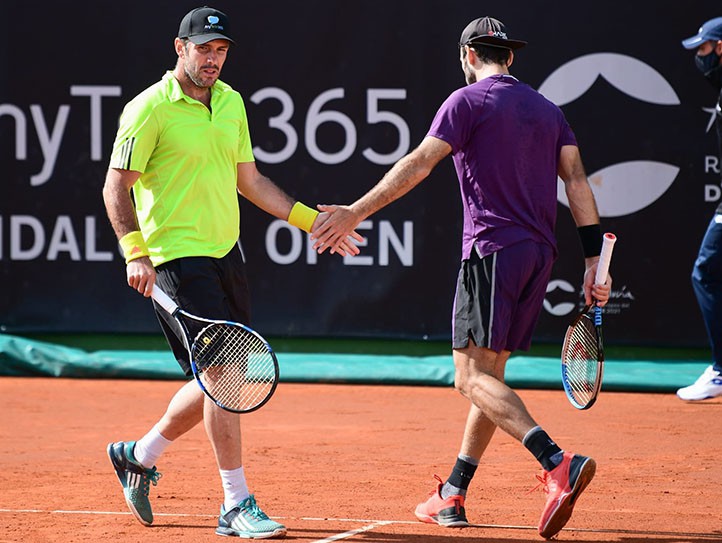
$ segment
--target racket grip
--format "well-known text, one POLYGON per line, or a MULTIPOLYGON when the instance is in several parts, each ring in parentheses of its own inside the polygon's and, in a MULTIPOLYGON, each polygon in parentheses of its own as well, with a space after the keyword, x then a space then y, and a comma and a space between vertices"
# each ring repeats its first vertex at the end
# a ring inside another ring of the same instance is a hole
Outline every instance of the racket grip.
POLYGON ((606 282, 613 249, 615 243, 617 239, 614 234, 608 232, 603 235, 603 242, 595 278, 595 284, 602 285, 606 282))
POLYGON ((178 306, 161 288, 154 284, 152 290, 151 297, 160 305, 170 314, 173 315, 178 308, 178 306))

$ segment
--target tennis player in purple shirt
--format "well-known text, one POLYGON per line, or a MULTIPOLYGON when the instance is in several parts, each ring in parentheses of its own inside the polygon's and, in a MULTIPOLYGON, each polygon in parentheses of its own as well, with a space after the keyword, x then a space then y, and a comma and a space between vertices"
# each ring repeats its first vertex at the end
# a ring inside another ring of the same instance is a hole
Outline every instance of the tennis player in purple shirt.
POLYGON ((460 61, 468 85, 452 93, 439 109, 423 142, 414 150, 396 163, 377 185, 350 206, 322 205, 319 210, 331 212, 330 219, 312 233, 317 251, 336 250, 361 221, 403 195, 427 177, 439 161, 451 153, 457 171, 464 212, 462 259, 456 291, 452 321, 456 389, 471 402, 459 454, 447 480, 437 477, 438 485, 414 511, 419 520, 449 527, 468 526, 464 505, 468 486, 497 426, 521 443, 540 461, 547 498, 539 524, 539 534, 547 539, 556 535, 568 521, 578 497, 591 481, 597 468, 594 459, 562 450, 530 415, 521 399, 504 381, 505 365, 512 351, 529 349, 557 252, 554 230, 557 210, 557 175, 563 180, 571 212, 578 228, 585 259, 583 287, 587 304, 593 298, 602 306, 609 298, 611 279, 604 285, 594 285, 602 238, 597 209, 573 133, 560 109, 533 89, 508 73, 516 52, 527 42, 509 39, 504 24, 488 16, 473 20, 463 31, 460 42, 460 61))

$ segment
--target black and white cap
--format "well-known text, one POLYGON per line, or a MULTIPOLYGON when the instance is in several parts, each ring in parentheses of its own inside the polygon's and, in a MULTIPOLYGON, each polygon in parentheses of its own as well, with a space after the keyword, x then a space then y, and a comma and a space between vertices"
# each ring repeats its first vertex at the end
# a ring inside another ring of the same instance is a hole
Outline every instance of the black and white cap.
POLYGON ((218 39, 228 40, 229 42, 234 43, 229 34, 229 27, 228 18, 226 14, 212 7, 204 6, 192 10, 184 16, 180 24, 178 35, 179 38, 188 39, 195 44, 200 45, 218 39))
POLYGON ((462 33, 459 43, 460 46, 478 44, 509 49, 518 49, 527 45, 527 41, 509 39, 507 33, 505 25, 498 20, 491 17, 486 16, 476 19, 468 24, 462 33))

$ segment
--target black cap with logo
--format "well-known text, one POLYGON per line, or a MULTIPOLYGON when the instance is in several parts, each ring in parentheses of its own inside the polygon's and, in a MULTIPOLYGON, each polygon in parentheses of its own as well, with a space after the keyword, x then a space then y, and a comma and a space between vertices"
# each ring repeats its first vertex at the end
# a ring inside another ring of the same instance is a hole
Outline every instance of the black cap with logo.
POLYGON ((462 33, 459 45, 463 46, 467 45, 478 44, 509 49, 517 49, 525 46, 527 41, 513 40, 508 38, 505 26, 498 20, 487 16, 476 19, 467 25, 462 33))
POLYGON ((235 42, 229 37, 229 29, 228 18, 226 14, 216 9, 207 6, 203 6, 192 10, 183 17, 179 28, 178 37, 188 39, 195 44, 200 45, 216 39, 223 39, 233 43, 235 42))

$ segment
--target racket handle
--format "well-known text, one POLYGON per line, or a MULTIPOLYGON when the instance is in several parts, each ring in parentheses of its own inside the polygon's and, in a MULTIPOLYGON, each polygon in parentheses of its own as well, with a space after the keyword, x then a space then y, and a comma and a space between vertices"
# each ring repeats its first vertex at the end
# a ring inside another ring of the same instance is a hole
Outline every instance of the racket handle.
POLYGON ((178 308, 178 306, 161 288, 154 284, 151 295, 152 298, 160 305, 172 316, 178 308))
POLYGON ((617 239, 614 234, 608 232, 603 235, 603 243, 595 278, 595 284, 602 285, 606 282, 613 249, 615 243, 617 239))

